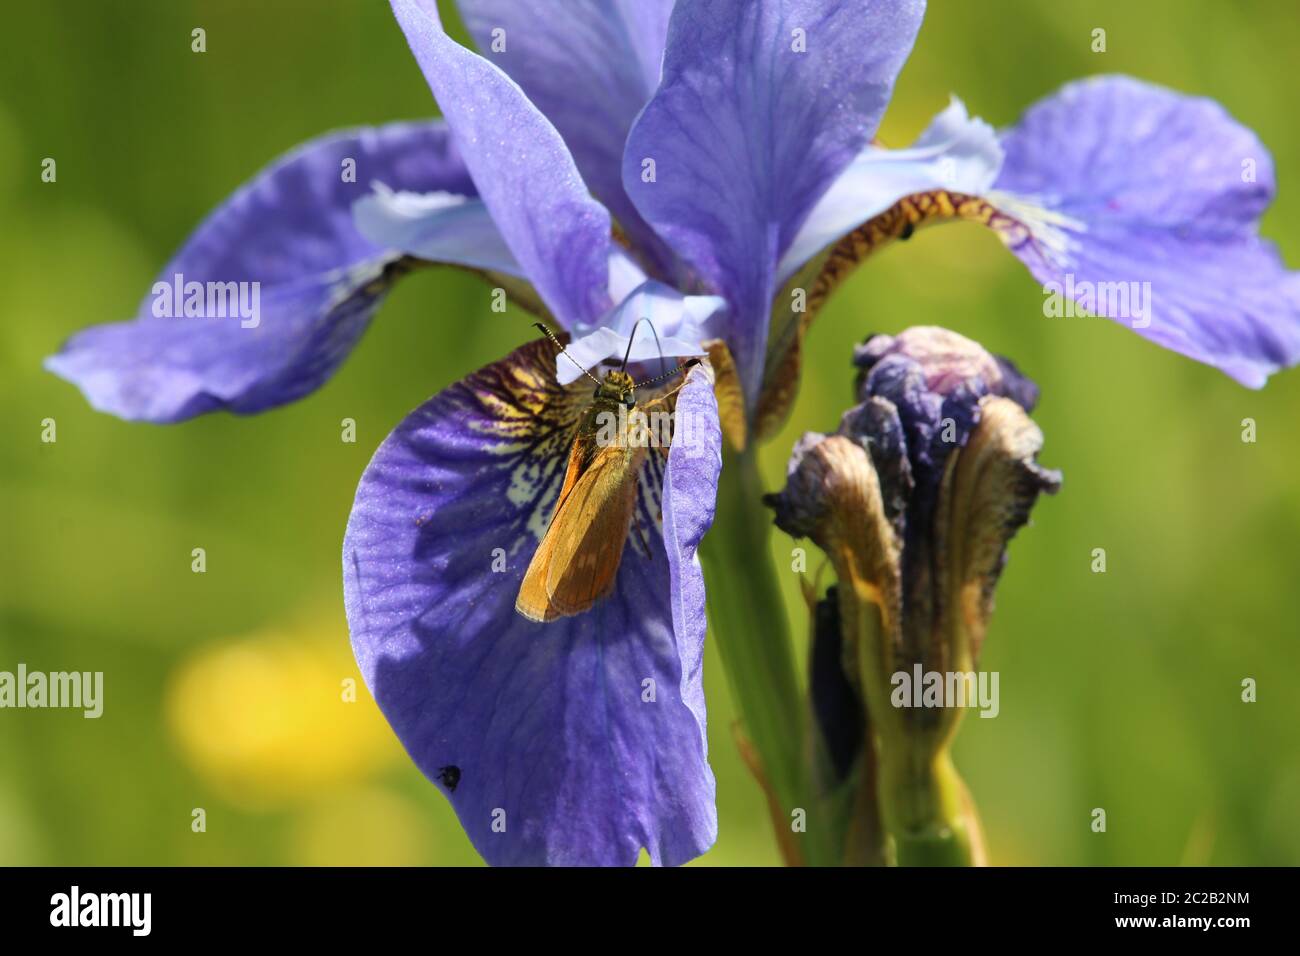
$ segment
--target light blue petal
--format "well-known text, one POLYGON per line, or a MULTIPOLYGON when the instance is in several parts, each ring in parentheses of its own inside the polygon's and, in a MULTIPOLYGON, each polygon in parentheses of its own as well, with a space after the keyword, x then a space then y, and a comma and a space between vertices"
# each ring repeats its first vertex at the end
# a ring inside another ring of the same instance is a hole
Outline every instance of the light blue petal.
POLYGON ((590 190, 610 208, 636 246, 661 265, 670 266, 673 256, 641 218, 624 191, 621 175, 622 155, 630 125, 658 86, 672 0, 457 0, 466 25, 482 55, 505 71, 560 132, 590 190))
POLYGON ((399 124, 331 133, 297 147, 257 174, 211 213, 164 268, 134 321, 95 326, 75 335, 58 354, 46 359, 46 368, 79 386, 93 407, 131 421, 175 422, 218 409, 248 414, 296 400, 321 386, 354 347, 392 284, 404 272, 400 254, 359 234, 350 211, 373 177, 413 192, 441 192, 473 199, 474 185, 444 122, 399 124), (185 315, 171 304, 172 292, 191 285, 247 291, 249 317, 231 317, 228 308, 208 316, 185 315))
POLYGON ((726 304, 719 296, 687 296, 652 279, 646 282, 621 302, 605 320, 604 326, 574 340, 566 349, 574 361, 560 360, 557 375, 561 384, 567 384, 581 377, 583 369, 592 369, 606 360, 621 361, 627 354, 629 364, 642 362, 655 363, 661 358, 667 361, 704 355, 703 342, 718 335, 711 320, 726 304), (653 331, 643 323, 637 328, 640 319, 648 319, 653 331))
POLYGON ((666 462, 658 451, 646 459, 635 529, 629 529, 614 592, 585 613, 538 625, 514 610, 520 583, 554 509, 574 434, 591 392, 555 384, 555 348, 541 339, 442 391, 407 417, 379 448, 361 479, 344 542, 344 594, 354 653, 374 697, 416 765, 446 794, 474 845, 490 864, 633 865, 644 847, 654 863, 681 864, 706 851, 716 838, 715 783, 708 761, 702 662, 706 625, 704 584, 696 549, 712 520, 721 458, 721 439, 711 379, 702 365, 692 370, 678 395, 675 427, 666 462))
POLYGON ((454 264, 522 277, 523 272, 481 199, 444 192, 418 193, 392 190, 382 183, 375 183, 373 192, 354 203, 352 212, 360 235, 378 246, 397 250, 430 261, 454 264))
POLYGON ((1089 311, 1115 319, 1162 346, 1218 368, 1249 387, 1261 387, 1271 373, 1300 362, 1300 273, 1288 270, 1272 243, 1257 236, 1259 218, 1275 193, 1273 162, 1259 138, 1212 100, 1189 96, 1128 77, 1109 76, 1073 83, 1030 108, 1018 125, 1004 133, 1005 164, 988 200, 1022 226, 1003 231, 1003 239, 1047 291, 1063 293, 1089 311))
POLYGON ((589 192, 560 134, 517 85, 496 66, 453 40, 443 30, 435 0, 391 0, 394 13, 455 138, 477 191, 523 271, 562 326, 594 322, 611 307, 608 290, 611 231, 610 214, 589 192))
POLYGON ((766 343, 778 263, 816 203, 873 136, 892 94, 894 82, 912 47, 924 13, 924 0, 678 0, 671 16, 660 87, 632 126, 623 157, 623 184, 639 212, 729 305, 726 337, 750 407, 756 406, 766 357, 766 343))

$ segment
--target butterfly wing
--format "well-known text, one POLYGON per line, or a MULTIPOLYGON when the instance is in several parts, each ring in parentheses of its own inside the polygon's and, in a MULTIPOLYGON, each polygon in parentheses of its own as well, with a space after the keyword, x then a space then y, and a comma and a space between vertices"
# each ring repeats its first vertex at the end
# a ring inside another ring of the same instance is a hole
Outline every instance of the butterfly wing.
POLYGON ((557 506, 557 511, 523 578, 516 604, 517 611, 530 620, 543 622, 584 612, 613 589, 636 500, 637 484, 635 477, 644 451, 615 446, 598 450, 588 467, 570 484, 569 478, 574 472, 574 458, 557 506))

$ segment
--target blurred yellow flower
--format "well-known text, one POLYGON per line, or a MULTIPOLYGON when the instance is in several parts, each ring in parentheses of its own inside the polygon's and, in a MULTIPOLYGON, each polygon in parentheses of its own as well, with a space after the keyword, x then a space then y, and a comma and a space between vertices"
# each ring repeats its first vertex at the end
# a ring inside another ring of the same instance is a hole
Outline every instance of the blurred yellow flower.
POLYGON ((315 622, 265 631, 200 650, 181 665, 168 682, 165 705, 169 728, 190 766, 228 801, 247 809, 265 809, 317 796, 321 791, 359 782, 401 757, 401 749, 364 684, 352 657, 345 630, 340 625, 315 622))

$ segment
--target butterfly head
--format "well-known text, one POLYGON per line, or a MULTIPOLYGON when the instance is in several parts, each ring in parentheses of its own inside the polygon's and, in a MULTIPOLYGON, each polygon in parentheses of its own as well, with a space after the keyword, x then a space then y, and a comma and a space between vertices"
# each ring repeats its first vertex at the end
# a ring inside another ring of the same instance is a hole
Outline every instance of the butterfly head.
POLYGON ((605 373, 604 380, 597 385, 594 395, 596 399, 622 404, 629 408, 634 407, 636 403, 635 392, 635 384, 631 375, 621 370, 611 370, 605 373))

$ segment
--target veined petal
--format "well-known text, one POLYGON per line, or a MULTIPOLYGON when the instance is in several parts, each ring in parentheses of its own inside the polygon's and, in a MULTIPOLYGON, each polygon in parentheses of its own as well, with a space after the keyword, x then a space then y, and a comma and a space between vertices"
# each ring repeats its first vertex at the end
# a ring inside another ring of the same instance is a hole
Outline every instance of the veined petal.
POLYGON ((1276 192, 1273 162, 1267 149, 1252 131, 1238 123, 1216 101, 1186 95, 1121 74, 1074 81, 1030 107, 1016 126, 1002 133, 1006 159, 996 189, 1041 198, 1066 214, 1090 220, 1104 210, 1116 220, 1151 227, 1175 228, 1191 225, 1205 235, 1239 235, 1251 232, 1276 192), (1252 160, 1250 178, 1244 177, 1246 159, 1252 160))
POLYGON ((646 281, 646 274, 639 264, 618 245, 614 243, 611 247, 609 263, 609 294, 612 302, 621 302, 646 281))
POLYGON ((457 142, 480 196, 517 262, 562 326, 595 322, 609 307, 610 216, 607 210, 590 195, 561 136, 514 81, 493 64, 448 37, 441 24, 435 0, 391 0, 394 13, 446 119, 455 132, 457 142))
POLYGON ((643 846, 656 863, 679 864, 705 851, 715 838, 714 781, 707 762, 701 660, 705 626, 703 581, 694 550, 711 522, 721 450, 708 368, 695 367, 678 396, 678 425, 665 467, 658 452, 650 454, 636 513, 650 553, 631 529, 613 594, 584 614, 540 625, 526 621, 514 609, 521 579, 550 518, 587 388, 556 384, 556 350, 545 341, 530 343, 434 397, 409 416, 380 447, 361 480, 344 545, 345 598, 356 656, 373 694, 418 767, 446 793, 477 850, 493 864, 633 864, 643 846))
POLYGON ((45 366, 80 387, 94 407, 127 419, 170 423, 219 408, 247 414, 300 398, 325 381, 355 344, 394 278, 406 270, 400 255, 367 241, 354 227, 350 208, 376 178, 401 189, 473 196, 474 187, 444 124, 403 123, 336 133, 305 143, 267 168, 211 213, 162 272, 134 321, 95 327, 74 336, 45 366))
POLYGON ((872 136, 891 96, 893 83, 914 41, 924 10, 923 0, 851 0, 833 5, 814 0, 679 0, 671 18, 661 85, 632 128, 624 155, 623 184, 644 217, 730 304, 728 340, 749 402, 757 400, 777 265, 813 206, 872 136))
POLYGON ((1275 193, 1272 158, 1257 137, 1211 100, 1193 98, 1127 77, 1111 75, 1072 84, 1029 109, 1020 123, 1004 135, 1005 165, 988 200, 1024 228, 1002 230, 1004 241, 1046 287, 1081 302, 1088 310, 1121 321, 1157 343, 1222 370, 1247 386, 1260 387, 1271 373, 1300 361, 1300 274, 1286 270, 1273 244, 1256 236, 1257 221, 1275 193))
POLYGON ((888 209, 905 196, 941 189, 981 196, 991 188, 1002 165, 1003 155, 996 131, 982 119, 970 117, 962 101, 953 96, 949 106, 935 118, 912 146, 901 150, 869 146, 861 151, 816 204, 780 264, 777 284, 784 284, 809 258, 859 225, 888 209))
POLYGON ((957 195, 981 195, 989 190, 1004 159, 996 133, 982 120, 969 117, 963 103, 954 97, 910 148, 894 150, 868 145, 819 200, 781 261, 777 276, 785 291, 774 298, 762 391, 755 416, 755 431, 760 439, 775 433, 784 423, 798 390, 803 338, 814 317, 836 286, 878 245, 909 234, 909 230, 956 213, 950 201, 946 208, 940 200, 957 195), (800 300, 792 295, 796 288, 806 293, 800 300))
POLYGON ((1260 387, 1271 372, 1300 362, 1300 273, 1287 270, 1273 244, 1257 236, 1257 223, 1275 193, 1272 158, 1256 136, 1212 101, 1187 96, 1121 75, 1075 82, 1029 109, 1019 125, 1001 134, 1002 165, 991 189, 940 185, 902 197, 889 209, 871 214, 790 280, 809 287, 806 312, 774 308, 772 349, 767 377, 774 421, 782 420, 792 389, 777 387, 797 376, 799 346, 807 324, 828 296, 857 264, 881 246, 927 224, 955 220, 975 221, 991 227, 1045 288, 1090 311, 1122 322, 1158 344, 1216 367, 1248 386, 1260 387))
POLYGON ((626 356, 629 363, 654 363, 662 357, 667 360, 705 355, 704 342, 716 336, 711 318, 726 305, 720 296, 687 296, 653 279, 644 283, 618 305, 601 327, 572 341, 566 349, 574 361, 561 359, 557 369, 560 384, 568 384, 583 376, 582 369, 591 369, 607 359, 621 360, 626 356), (640 319, 649 319, 654 330, 636 327, 640 319))
POLYGON ((562 135, 586 183, 617 218, 636 245, 666 266, 672 256, 641 218, 624 191, 621 172, 623 149, 631 124, 658 85, 672 0, 457 0, 466 25, 482 55, 513 78, 562 135))

